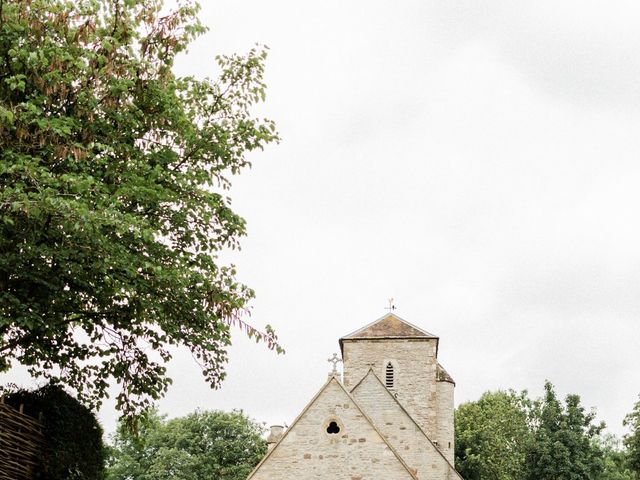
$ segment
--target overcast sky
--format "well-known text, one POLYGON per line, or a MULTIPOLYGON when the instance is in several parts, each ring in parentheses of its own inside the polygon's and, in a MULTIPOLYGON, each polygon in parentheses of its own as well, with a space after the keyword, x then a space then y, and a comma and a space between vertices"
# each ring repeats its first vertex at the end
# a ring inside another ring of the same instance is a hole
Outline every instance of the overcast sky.
MULTIPOLYGON (((242 251, 228 256, 238 267, 240 279, 257 291, 251 321, 257 326, 272 323, 288 353, 281 357, 235 333, 226 382, 221 390, 209 390, 189 354, 179 354, 169 370, 176 381, 159 408, 173 417, 196 409, 243 409, 259 421, 290 424, 323 383, 330 368, 326 359, 339 349, 337 339, 383 315, 388 297, 395 297, 399 316, 441 337, 440 360, 457 382, 456 403, 477 399, 482 392, 501 388, 527 389, 537 397, 546 378, 555 384, 560 394, 577 393, 615 433, 623 434, 622 420, 640 394, 640 231, 638 207, 640 203, 640 4, 636 1, 480 1, 476 0, 362 1, 204 1, 202 18, 211 29, 176 66, 181 74, 213 75, 215 54, 247 51, 256 42, 270 46, 267 70, 268 98, 259 113, 275 120, 284 141, 252 156, 255 167, 236 178, 231 196, 249 225, 242 251)), ((109 402, 100 414, 107 429, 112 430, 116 416, 109 402)))

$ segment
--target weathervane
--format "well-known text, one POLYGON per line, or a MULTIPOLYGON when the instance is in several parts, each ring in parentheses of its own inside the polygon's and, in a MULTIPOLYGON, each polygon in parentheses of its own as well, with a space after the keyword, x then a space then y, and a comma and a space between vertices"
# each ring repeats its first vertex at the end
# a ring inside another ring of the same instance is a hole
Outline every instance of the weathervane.
POLYGON ((343 361, 338 357, 336 353, 333 353, 333 356, 327 360, 328 362, 333 364, 333 368, 331 374, 332 375, 337 375, 338 373, 337 368, 337 364, 343 361))
POLYGON ((384 308, 390 311, 388 312, 392 312, 394 310, 396 310, 396 307, 394 303, 394 298, 389 298, 388 301, 388 307, 386 307, 384 308))

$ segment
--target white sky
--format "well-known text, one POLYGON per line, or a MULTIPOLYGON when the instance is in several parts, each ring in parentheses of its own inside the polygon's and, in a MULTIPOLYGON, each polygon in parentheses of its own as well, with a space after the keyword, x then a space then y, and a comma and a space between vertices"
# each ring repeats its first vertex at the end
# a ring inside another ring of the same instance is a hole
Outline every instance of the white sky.
MULTIPOLYGON (((383 315, 388 297, 395 297, 399 316, 441 337, 440 360, 457 382, 456 402, 477 399, 483 391, 501 388, 527 389, 537 397, 546 378, 553 382, 561 395, 579 393, 586 407, 594 406, 613 433, 624 433, 621 423, 640 393, 640 334, 637 324, 640 313, 640 161, 640 3, 633 1, 527 1, 429 0, 394 2, 325 0, 321 2, 217 0, 204 2, 203 19, 211 29, 176 66, 181 74, 212 75, 214 54, 247 51, 256 41, 271 47, 267 65, 268 99, 259 113, 275 119, 284 142, 251 156, 255 167, 234 180, 234 207, 247 219, 249 232, 240 251, 229 256, 238 265, 240 279, 257 291, 251 322, 258 326, 274 325, 288 353, 280 357, 235 332, 227 378, 221 390, 209 390, 189 354, 179 353, 169 371, 176 381, 159 409, 173 417, 196 409, 243 409, 261 422, 290 423, 325 380, 330 367, 325 359, 338 350, 337 338, 383 315)), ((112 431, 116 416, 111 403, 100 414, 107 430, 112 431)), ((8 378, 24 378, 18 369, 8 378)))

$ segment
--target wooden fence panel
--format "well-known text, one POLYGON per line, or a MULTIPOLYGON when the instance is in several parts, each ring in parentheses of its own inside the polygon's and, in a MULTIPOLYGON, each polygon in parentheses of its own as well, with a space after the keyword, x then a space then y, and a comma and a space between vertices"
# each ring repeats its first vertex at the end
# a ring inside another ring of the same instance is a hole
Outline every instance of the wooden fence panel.
POLYGON ((16 409, 4 403, 4 399, 0 397, 0 480, 33 480, 38 460, 42 452, 43 440, 42 427, 39 422, 16 409))

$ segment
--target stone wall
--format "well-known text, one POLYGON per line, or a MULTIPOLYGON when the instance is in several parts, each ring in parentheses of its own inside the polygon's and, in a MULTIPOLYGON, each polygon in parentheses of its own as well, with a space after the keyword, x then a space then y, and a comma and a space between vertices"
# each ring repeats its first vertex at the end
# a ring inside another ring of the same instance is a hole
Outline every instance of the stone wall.
POLYGON ((325 480, 329 478, 339 480, 377 480, 381 479, 408 480, 414 479, 398 457, 334 378, 321 391, 289 429, 279 443, 267 455, 263 461, 248 478, 252 480, 288 480, 292 479, 325 480), (332 421, 336 421, 341 431, 337 434, 327 434, 327 424, 332 421))
POLYGON ((377 339, 373 340, 343 340, 344 386, 350 391, 366 374, 371 367, 379 378, 384 379, 386 363, 391 360, 394 365, 395 385, 392 391, 398 400, 430 438, 435 438, 437 431, 436 371, 437 361, 436 357, 437 339, 377 339))
POLYGON ((400 454, 411 469, 416 472, 417 477, 421 480, 442 480, 452 478, 460 479, 459 476, 445 458, 429 440, 423 432, 402 408, 378 378, 370 373, 360 382, 352 392, 355 399, 388 441, 400 454))
POLYGON ((439 381, 436 383, 437 393, 437 430, 436 435, 431 439, 437 441, 440 450, 452 465, 454 462, 455 453, 454 438, 454 384, 447 381, 439 381))

